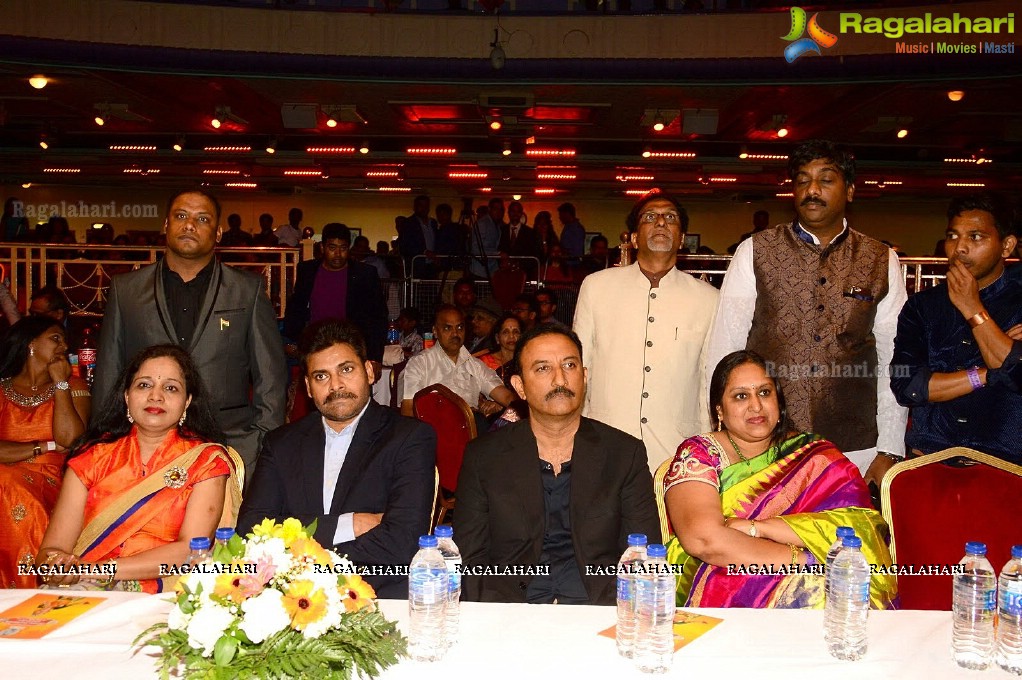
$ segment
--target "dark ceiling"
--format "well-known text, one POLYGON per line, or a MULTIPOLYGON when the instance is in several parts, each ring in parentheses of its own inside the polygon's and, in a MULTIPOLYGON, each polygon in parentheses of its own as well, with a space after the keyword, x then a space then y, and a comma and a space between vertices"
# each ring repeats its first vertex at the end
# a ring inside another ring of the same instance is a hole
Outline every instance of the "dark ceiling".
MULTIPOLYGON (((415 76, 406 64, 404 77, 374 76, 372 59, 357 65, 364 75, 275 74, 227 63, 207 55, 201 69, 157 67, 123 58, 116 64, 88 46, 59 45, 60 58, 49 58, 44 41, 8 43, 20 55, 0 57, 0 182, 177 186, 198 182, 255 184, 238 190, 289 192, 296 186, 325 191, 435 190, 456 187, 461 194, 487 189, 526 194, 545 188, 564 194, 613 195, 659 185, 681 193, 771 196, 785 191, 785 155, 798 141, 822 136, 852 145, 860 162, 859 192, 913 196, 945 196, 950 182, 1014 191, 1022 179, 1022 119, 1017 102, 1022 80, 1017 61, 1002 62, 985 72, 896 73, 904 64, 890 59, 889 73, 869 77, 778 80, 750 60, 745 78, 730 61, 726 77, 714 79, 715 63, 702 64, 702 76, 676 80, 664 77, 598 79, 602 64, 590 64, 585 78, 569 79, 511 78, 496 72, 482 78, 445 79, 415 76), (43 90, 32 89, 27 79, 37 71, 52 79, 43 90), (209 124, 219 106, 231 111, 219 131, 209 124), (412 155, 410 148, 453 149, 455 153, 412 155), (964 91, 962 101, 949 101, 948 90, 964 91), (666 127, 659 133, 651 127, 659 115, 666 127), (241 147, 232 151, 212 151, 208 147, 241 147), (488 125, 496 118, 503 124, 498 131, 488 125), (339 146, 340 151, 308 150, 339 146), (327 126, 331 113, 339 124, 327 126), (687 154, 662 158, 658 153, 687 154)), ((827 59, 815 59, 821 74, 827 73, 827 59)))

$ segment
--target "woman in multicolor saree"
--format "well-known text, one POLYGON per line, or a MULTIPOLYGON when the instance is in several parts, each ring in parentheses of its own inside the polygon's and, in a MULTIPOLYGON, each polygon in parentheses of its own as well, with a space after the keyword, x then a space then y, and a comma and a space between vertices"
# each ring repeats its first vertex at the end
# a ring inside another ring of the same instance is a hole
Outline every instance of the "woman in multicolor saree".
POLYGON ((218 526, 233 526, 240 501, 243 467, 235 451, 214 442, 222 439, 211 410, 207 394, 188 354, 176 345, 159 345, 141 351, 120 376, 121 393, 115 395, 72 451, 62 489, 35 564, 53 569, 78 565, 79 574, 52 575, 45 579, 49 586, 103 588, 160 592, 168 586, 161 567, 184 563, 191 537, 211 536, 218 526))
MULTIPOLYGON (((718 430, 683 441, 665 479, 665 500, 672 531, 668 544, 668 561, 683 567, 678 579, 678 604, 683 606, 732 607, 817 608, 824 606, 822 567, 809 568, 805 565, 822 565, 839 526, 851 526, 862 540, 862 549, 869 563, 890 566, 891 559, 884 537, 888 531, 879 513, 871 508, 869 492, 857 469, 833 444, 813 434, 792 432, 786 413, 783 394, 768 373, 764 359, 752 351, 737 351, 723 358, 714 370, 710 387, 710 400, 718 430)), ((873 573, 869 598, 873 608, 894 608, 897 591, 895 576, 873 573)))

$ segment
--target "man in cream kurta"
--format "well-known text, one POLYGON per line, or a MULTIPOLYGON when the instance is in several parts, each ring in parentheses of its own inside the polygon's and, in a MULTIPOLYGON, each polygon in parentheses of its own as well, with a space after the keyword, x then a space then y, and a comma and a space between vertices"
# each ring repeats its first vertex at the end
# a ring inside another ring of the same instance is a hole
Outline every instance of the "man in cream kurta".
POLYGON ((592 273, 582 282, 573 325, 583 344, 583 360, 590 376, 584 415, 643 439, 647 452, 651 472, 664 461, 673 457, 679 444, 687 437, 709 430, 706 388, 702 381, 704 343, 716 310, 718 291, 712 286, 676 269, 676 254, 687 224, 687 214, 673 197, 656 191, 642 197, 627 218, 633 245, 638 253, 635 264, 592 273))

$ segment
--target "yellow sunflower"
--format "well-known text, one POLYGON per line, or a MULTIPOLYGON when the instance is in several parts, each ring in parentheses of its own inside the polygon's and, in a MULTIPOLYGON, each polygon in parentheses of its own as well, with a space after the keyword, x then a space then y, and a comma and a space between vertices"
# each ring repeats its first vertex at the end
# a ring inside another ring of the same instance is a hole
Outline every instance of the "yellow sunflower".
POLYGON ((361 576, 356 574, 345 576, 345 582, 339 586, 346 612, 355 612, 366 606, 370 605, 372 600, 376 597, 374 589, 361 576))
POLYGON ((261 591, 262 583, 253 584, 250 576, 246 577, 244 560, 233 560, 231 573, 222 573, 215 578, 214 595, 220 597, 226 598, 238 604, 261 591))
POLYGON ((318 621, 326 615, 328 607, 326 595, 322 589, 317 589, 314 583, 308 580, 299 580, 290 584, 283 598, 283 604, 291 620, 291 627, 297 630, 304 630, 306 626, 318 621))

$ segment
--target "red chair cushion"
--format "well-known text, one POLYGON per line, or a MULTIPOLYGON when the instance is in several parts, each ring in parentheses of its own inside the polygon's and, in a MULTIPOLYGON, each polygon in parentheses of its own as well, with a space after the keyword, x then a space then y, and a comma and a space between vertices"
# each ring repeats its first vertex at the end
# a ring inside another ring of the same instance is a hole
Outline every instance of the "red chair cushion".
POLYGON ((437 436, 436 463, 440 479, 440 487, 449 492, 455 492, 466 445, 474 436, 474 428, 467 421, 463 406, 464 402, 457 403, 438 391, 425 391, 416 395, 414 405, 416 417, 432 426, 437 436))

